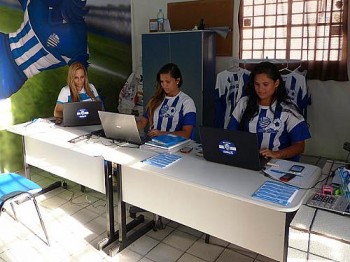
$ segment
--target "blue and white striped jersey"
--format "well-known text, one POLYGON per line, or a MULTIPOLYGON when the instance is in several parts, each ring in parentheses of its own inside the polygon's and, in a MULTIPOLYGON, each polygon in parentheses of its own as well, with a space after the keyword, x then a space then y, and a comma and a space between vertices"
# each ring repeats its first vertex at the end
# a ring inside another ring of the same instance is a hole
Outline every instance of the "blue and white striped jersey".
POLYGON ((43 1, 41 0, 19 0, 24 12, 23 22, 17 31, 9 34, 0 33, 0 99, 8 97, 19 90, 27 79, 45 70, 57 68, 78 61, 87 66, 89 57, 87 43, 87 30, 83 17, 86 13, 85 5, 86 1, 82 0, 43 1))
MULTIPOLYGON (((57 103, 60 104, 66 103, 72 101, 69 87, 67 86, 66 86, 62 88, 58 96, 57 103)), ((79 95, 80 101, 92 101, 91 97, 88 96, 84 88, 80 91, 79 95)), ((96 98, 99 98, 99 96, 96 89, 94 85, 90 83, 90 87, 96 98)))
POLYGON ((246 95, 245 87, 250 75, 250 71, 240 68, 236 71, 230 72, 232 71, 225 70, 217 74, 215 90, 216 90, 215 124, 216 127, 222 127, 226 128, 230 120, 231 115, 239 99, 246 95))
MULTIPOLYGON (((280 105, 272 104, 272 108, 275 112, 271 111, 269 106, 259 106, 259 112, 248 124, 245 129, 252 133, 256 133, 258 138, 259 149, 266 148, 275 151, 286 148, 294 143, 306 140, 311 137, 306 123, 302 115, 301 115, 289 106, 285 104, 280 105)), ((237 130, 248 101, 248 97, 243 97, 237 104, 235 109, 232 114, 228 129, 237 130)), ((293 157, 292 161, 298 161, 300 157, 293 157)))
POLYGON ((294 103, 298 106, 304 117, 306 117, 306 109, 309 104, 310 97, 309 96, 306 82, 306 78, 302 74, 297 71, 293 71, 288 74, 282 75, 282 78, 285 83, 286 88, 289 96, 294 103))
MULTIPOLYGON (((174 97, 168 97, 166 96, 161 104, 155 111, 153 117, 153 122, 154 128, 159 130, 164 131, 172 132, 182 130, 182 126, 190 125, 194 127, 196 126, 196 108, 194 102, 191 97, 181 91, 174 97)), ((148 119, 148 114, 146 111, 144 115, 148 119)))
POLYGON ((87 40, 85 23, 65 23, 63 19, 59 22, 52 22, 49 18, 53 8, 48 6, 48 4, 44 1, 26 0, 28 1, 22 1, 22 5, 26 4, 24 11, 24 20, 19 29, 15 32, 9 34, 10 49, 17 65, 21 68, 25 75, 29 78, 37 74, 41 71, 48 69, 56 68, 67 64, 72 59, 82 54, 87 56, 87 40))

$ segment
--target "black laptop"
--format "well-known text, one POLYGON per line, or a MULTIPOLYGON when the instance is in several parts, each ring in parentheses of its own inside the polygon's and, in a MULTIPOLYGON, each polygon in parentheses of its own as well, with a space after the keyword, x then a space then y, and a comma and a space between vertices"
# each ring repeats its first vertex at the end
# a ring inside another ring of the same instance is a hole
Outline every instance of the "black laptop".
POLYGON ((140 134, 137 127, 136 120, 134 115, 121 114, 117 113, 102 111, 98 112, 100 118, 102 127, 105 135, 105 137, 119 141, 127 142, 139 145, 143 144, 143 140, 141 139, 140 134))
POLYGON ((98 115, 98 111, 102 109, 102 101, 86 101, 82 102, 63 103, 63 117, 62 126, 69 127, 74 126, 78 126, 97 125, 101 124, 100 119, 98 115))
POLYGON ((222 128, 200 127, 200 134, 203 152, 203 156, 206 160, 218 163, 239 167, 254 170, 261 170, 269 160, 260 156, 258 147, 258 143, 256 134, 240 131, 227 130, 222 128))

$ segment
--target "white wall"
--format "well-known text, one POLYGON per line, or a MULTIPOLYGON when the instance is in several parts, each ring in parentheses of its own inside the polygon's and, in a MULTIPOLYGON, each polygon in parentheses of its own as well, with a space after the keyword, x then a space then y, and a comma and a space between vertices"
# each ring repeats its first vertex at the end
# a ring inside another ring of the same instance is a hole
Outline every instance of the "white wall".
MULTIPOLYGON (((312 137, 306 144, 306 154, 331 158, 334 159, 345 160, 348 154, 342 147, 345 141, 350 142, 350 82, 320 81, 308 81, 310 91, 312 95, 312 104, 308 109, 308 120, 312 137)), ((131 0, 132 12, 132 36, 133 68, 135 69, 141 65, 141 54, 142 50, 141 43, 141 37, 142 33, 148 33, 148 22, 150 18, 155 18, 159 9, 162 8, 166 18, 167 16, 167 3, 174 2, 181 2, 185 0, 146 0, 131 0)), ((234 11, 233 46, 233 57, 238 57, 238 46, 239 40, 238 27, 236 22, 238 13, 234 11)), ((217 57, 217 63, 216 70, 219 72, 231 66, 232 57, 217 57)), ((234 1, 236 11, 238 10, 238 5, 239 1, 234 1)), ((350 51, 350 45, 348 50, 350 51)))

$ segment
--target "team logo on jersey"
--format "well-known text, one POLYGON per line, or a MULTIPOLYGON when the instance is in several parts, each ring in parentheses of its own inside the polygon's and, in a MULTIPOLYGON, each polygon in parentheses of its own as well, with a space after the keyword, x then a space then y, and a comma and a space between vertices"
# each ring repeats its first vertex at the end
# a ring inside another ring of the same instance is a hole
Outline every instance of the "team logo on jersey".
POLYGON ((220 142, 218 146, 219 147, 219 151, 223 153, 223 154, 230 155, 235 155, 237 153, 237 149, 235 145, 233 145, 235 144, 229 141, 224 140, 220 142))
POLYGON ((160 116, 166 118, 171 118, 175 115, 176 111, 176 108, 174 107, 169 107, 168 105, 164 105, 161 109, 160 112, 160 116))
POLYGON ((57 34, 54 33, 50 35, 47 41, 47 46, 50 47, 55 47, 59 44, 60 40, 57 34))
POLYGON ((267 133, 277 133, 280 129, 282 126, 282 121, 279 119, 275 119, 271 120, 270 118, 266 117, 261 117, 258 121, 258 132, 267 133))
POLYGON ((83 108, 76 111, 78 112, 76 113, 77 117, 81 119, 86 118, 88 117, 89 113, 90 112, 86 109, 83 108))

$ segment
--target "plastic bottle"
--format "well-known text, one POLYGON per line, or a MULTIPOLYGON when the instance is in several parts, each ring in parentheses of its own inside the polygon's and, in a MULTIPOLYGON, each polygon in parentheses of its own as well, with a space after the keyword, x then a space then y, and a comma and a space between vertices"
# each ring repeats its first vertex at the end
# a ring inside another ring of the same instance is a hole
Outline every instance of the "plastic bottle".
POLYGON ((160 10, 159 8, 159 12, 157 14, 158 31, 159 32, 163 32, 164 30, 164 15, 161 8, 160 10))

